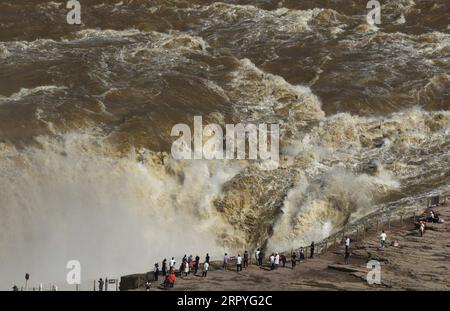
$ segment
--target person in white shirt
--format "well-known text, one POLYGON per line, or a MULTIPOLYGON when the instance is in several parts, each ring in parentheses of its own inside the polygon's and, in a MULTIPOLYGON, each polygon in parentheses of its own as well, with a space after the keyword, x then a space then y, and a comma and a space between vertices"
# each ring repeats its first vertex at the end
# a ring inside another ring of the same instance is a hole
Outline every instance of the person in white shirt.
POLYGON ((203 271, 202 276, 205 277, 207 276, 207 273, 209 269, 209 265, 208 261, 205 261, 204 265, 203 266, 203 271))
POLYGON ((169 263, 169 266, 172 271, 174 269, 176 264, 176 260, 174 258, 173 256, 169 263))
POLYGON ((275 267, 276 268, 278 268, 280 261, 280 257, 277 251, 275 258, 275 263, 274 261, 275 267))
POLYGON ((238 254, 237 259, 237 272, 242 271, 242 256, 241 258, 240 254, 238 254))
POLYGON ((258 248, 255 253, 255 257, 257 266, 260 266, 260 253, 261 253, 259 248, 258 248))
POLYGON ((275 257, 273 253, 272 253, 270 257, 270 269, 273 270, 275 269, 275 257))
POLYGON ((384 231, 384 229, 380 235, 380 244, 381 248, 384 248, 385 246, 386 241, 387 237, 387 235, 384 231))
POLYGON ((350 239, 347 235, 345 238, 345 252, 347 253, 349 251, 350 243, 350 239))

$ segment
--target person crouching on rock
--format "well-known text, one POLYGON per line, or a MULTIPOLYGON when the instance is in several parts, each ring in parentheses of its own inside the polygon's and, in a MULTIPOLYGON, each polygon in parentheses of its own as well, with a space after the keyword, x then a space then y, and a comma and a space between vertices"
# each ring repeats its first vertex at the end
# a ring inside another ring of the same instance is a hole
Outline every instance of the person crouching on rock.
POLYGON ((172 269, 169 275, 167 275, 167 276, 164 283, 164 288, 166 289, 170 287, 171 289, 172 287, 173 289, 176 278, 175 274, 173 270, 172 269))

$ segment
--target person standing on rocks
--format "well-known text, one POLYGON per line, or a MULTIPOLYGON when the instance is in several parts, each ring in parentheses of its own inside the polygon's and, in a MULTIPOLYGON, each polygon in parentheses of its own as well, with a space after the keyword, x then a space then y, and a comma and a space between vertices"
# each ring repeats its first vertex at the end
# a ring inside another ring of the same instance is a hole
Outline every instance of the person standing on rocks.
POLYGON ((162 262, 162 274, 165 278, 166 275, 167 267, 167 261, 165 257, 162 262))
POLYGON ((99 287, 99 291, 103 291, 104 282, 102 278, 101 277, 98 281, 99 287))
POLYGON ((425 231, 425 223, 424 221, 420 221, 419 232, 421 237, 422 237, 425 231))
POLYGON ((386 241, 387 237, 387 235, 384 231, 383 229, 382 232, 380 235, 380 244, 381 248, 385 248, 386 241))
POLYGON ((157 281, 158 281, 159 271, 159 267, 158 263, 155 263, 154 270, 154 280, 157 281))
POLYGON ((244 253, 243 263, 243 267, 246 268, 248 267, 249 255, 247 249, 244 253))
POLYGON ((345 252, 347 253, 349 251, 350 243, 350 239, 347 235, 345 238, 345 252))
POLYGON ((203 270, 202 277, 207 277, 207 275, 209 268, 209 262, 207 261, 206 260, 203 266, 203 270))
MULTIPOLYGON (((184 277, 183 276, 183 273, 185 273, 185 271, 187 264, 187 259, 186 261, 184 257, 183 259, 179 270, 180 272, 180 278, 184 277)), ((187 277, 187 274, 186 275, 187 277)))
POLYGON ((292 269, 295 269, 296 263, 296 258, 297 256, 295 250, 293 253, 292 251, 291 259, 292 269))
POLYGON ((258 266, 260 266, 260 257, 261 253, 259 248, 258 248, 255 253, 255 257, 257 265, 258 266))
POLYGON ((228 269, 228 265, 229 257, 227 254, 227 253, 224 254, 223 263, 223 269, 227 270, 228 269))
POLYGON ((188 276, 189 272, 190 274, 190 268, 189 263, 186 259, 185 263, 184 270, 186 276, 188 276))
POLYGON ((209 263, 210 259, 209 253, 207 253, 205 258, 205 262, 209 263))
POLYGON ((170 270, 171 270, 175 269, 176 261, 174 258, 173 256, 169 263, 170 270))
POLYGON ((298 259, 303 260, 305 259, 305 257, 304 248, 302 247, 301 246, 299 254, 300 258, 298 259))
POLYGON ((199 258, 198 254, 195 258, 194 269, 194 275, 196 275, 199 267, 200 256, 199 258))
POLYGON ((280 261, 280 257, 278 253, 279 252, 276 252, 275 259, 275 268, 278 268, 280 261))
POLYGON ((270 270, 274 270, 275 268, 275 255, 272 253, 270 257, 270 270))
POLYGON ((310 255, 309 259, 310 258, 312 259, 314 255, 315 246, 314 241, 313 241, 310 246, 310 255))
POLYGON ((242 270, 242 258, 239 253, 237 257, 237 262, 236 266, 237 268, 237 272, 243 271, 242 270))
POLYGON ((345 265, 349 264, 349 258, 350 254, 348 249, 346 249, 344 259, 344 264, 347 264, 345 265))

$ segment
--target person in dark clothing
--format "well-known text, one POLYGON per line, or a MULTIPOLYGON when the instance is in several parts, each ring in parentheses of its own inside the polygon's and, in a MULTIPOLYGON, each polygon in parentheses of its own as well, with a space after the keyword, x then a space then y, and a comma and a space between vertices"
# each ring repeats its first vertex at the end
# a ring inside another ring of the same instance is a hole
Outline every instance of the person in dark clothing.
POLYGON ((209 253, 207 253, 205 258, 205 262, 209 263, 210 259, 209 253))
POLYGON ((159 268, 159 267, 158 263, 155 263, 154 272, 154 280, 157 281, 158 281, 159 271, 160 273, 159 268))
POLYGON ((280 258, 281 263, 282 261, 283 267, 284 268, 285 267, 287 259, 285 255, 281 255, 280 258))
POLYGON ((15 285, 12 287, 13 292, 14 291, 19 291, 18 287, 15 285))
POLYGON ((262 266, 263 262, 264 254, 261 250, 258 257, 258 265, 261 266, 262 266))
POLYGON ((296 257, 296 252, 292 252, 291 259, 292 269, 294 269, 296 265, 296 259, 297 255, 296 257))
POLYGON ((248 251, 245 251, 244 254, 243 263, 243 267, 246 268, 248 267, 249 255, 248 251))
POLYGON ((162 274, 165 278, 166 275, 167 267, 167 261, 165 257, 164 260, 162 262, 162 274))
POLYGON ((313 258, 314 254, 315 246, 314 241, 313 241, 310 246, 310 258, 313 258))
POLYGON ((196 275, 199 267, 200 256, 199 258, 198 254, 195 258, 194 271, 194 275, 196 275))
POLYGON ((302 247, 301 246, 300 253, 300 260, 304 260, 305 258, 304 248, 302 247))
POLYGON ((350 252, 349 254, 348 248, 345 252, 344 263, 347 264, 349 263, 349 258, 350 252))
POLYGON ((99 287, 99 291, 103 291, 104 282, 101 277, 98 281, 99 287))

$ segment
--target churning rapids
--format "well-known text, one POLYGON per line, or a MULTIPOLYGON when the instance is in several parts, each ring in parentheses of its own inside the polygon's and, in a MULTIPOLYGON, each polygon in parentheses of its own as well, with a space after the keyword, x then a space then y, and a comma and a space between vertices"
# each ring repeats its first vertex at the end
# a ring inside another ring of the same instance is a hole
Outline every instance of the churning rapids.
POLYGON ((347 223, 380 209, 397 209, 418 204, 418 198, 426 194, 450 191, 450 6, 448 0, 388 0, 382 1, 382 24, 375 27, 366 24, 366 1, 340 0, 331 1, 257 0, 253 1, 163 0, 82 0, 82 26, 66 24, 66 1, 2 0, 0 8, 0 286, 7 289, 29 272, 36 282, 65 281, 67 260, 80 260, 83 278, 122 274, 146 270, 160 258, 191 253, 220 255, 224 250, 252 249, 258 244, 279 252, 325 238, 347 223), (177 123, 192 124, 194 115, 203 116, 204 123, 280 123, 280 168, 261 171, 259 162, 242 160, 218 161, 176 161, 170 157, 171 127, 177 123))

